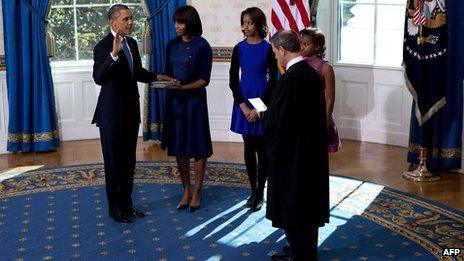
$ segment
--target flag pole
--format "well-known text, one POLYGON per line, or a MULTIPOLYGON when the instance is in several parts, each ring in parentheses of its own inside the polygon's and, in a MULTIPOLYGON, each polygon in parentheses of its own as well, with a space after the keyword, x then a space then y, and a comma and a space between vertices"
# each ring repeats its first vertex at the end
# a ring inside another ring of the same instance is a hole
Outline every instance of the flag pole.
POLYGON ((317 12, 319 1, 320 0, 308 0, 310 3, 310 14, 312 27, 316 27, 317 26, 317 22, 316 18, 317 16, 317 12))
POLYGON ((440 180, 442 178, 438 173, 432 172, 428 170, 426 165, 427 159, 427 155, 431 155, 430 151, 426 147, 426 138, 429 134, 429 128, 432 128, 431 123, 430 119, 425 122, 420 126, 421 132, 421 136, 422 142, 419 148, 419 164, 415 170, 410 170, 403 172, 402 176, 407 180, 415 182, 431 182, 440 180))

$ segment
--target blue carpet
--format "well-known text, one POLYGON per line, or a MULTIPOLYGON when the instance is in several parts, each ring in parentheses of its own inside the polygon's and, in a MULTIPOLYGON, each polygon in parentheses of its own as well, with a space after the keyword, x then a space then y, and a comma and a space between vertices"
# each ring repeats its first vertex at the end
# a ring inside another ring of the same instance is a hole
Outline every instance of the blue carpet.
MULTIPOLYGON (((249 213, 244 204, 249 194, 244 166, 239 164, 209 163, 206 175, 201 209, 194 213, 176 211, 175 207, 181 196, 181 188, 175 162, 138 162, 133 196, 137 206, 147 213, 147 217, 130 224, 118 224, 108 217, 103 178, 103 166, 99 164, 31 171, 0 183, 0 260, 214 260, 270 260, 269 256, 280 251, 286 242, 282 231, 272 228, 269 221, 264 218, 264 209, 255 213, 249 213)), ((430 201, 367 182, 331 175, 331 223, 319 231, 319 260, 430 260, 441 259, 442 248, 464 248, 464 222, 463 213, 430 201)))

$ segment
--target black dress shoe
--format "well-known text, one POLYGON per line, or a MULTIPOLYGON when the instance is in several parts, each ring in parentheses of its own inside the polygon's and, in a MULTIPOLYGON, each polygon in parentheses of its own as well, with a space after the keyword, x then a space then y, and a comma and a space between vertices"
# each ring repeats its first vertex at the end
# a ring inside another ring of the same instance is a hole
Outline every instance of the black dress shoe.
POLYGON ((132 223, 132 218, 123 212, 121 212, 119 213, 113 217, 113 220, 120 223, 132 223))
POLYGON ((193 206, 189 205, 189 212, 193 212, 197 211, 200 207, 200 205, 196 206, 193 206))
POLYGON ((271 256, 271 260, 274 261, 291 261, 292 259, 289 254, 275 254, 271 256))
POLYGON ((289 246, 284 246, 283 248, 283 252, 287 254, 289 254, 291 250, 291 247, 289 246))
POLYGON ((256 196, 253 201, 251 208, 251 211, 255 212, 260 210, 264 202, 263 196, 256 196))
POLYGON ((145 217, 145 214, 143 212, 136 208, 133 207, 128 210, 128 216, 132 217, 136 217, 141 218, 145 217))
POLYGON ((255 197, 256 196, 252 193, 248 199, 245 206, 249 208, 252 207, 252 204, 255 197))

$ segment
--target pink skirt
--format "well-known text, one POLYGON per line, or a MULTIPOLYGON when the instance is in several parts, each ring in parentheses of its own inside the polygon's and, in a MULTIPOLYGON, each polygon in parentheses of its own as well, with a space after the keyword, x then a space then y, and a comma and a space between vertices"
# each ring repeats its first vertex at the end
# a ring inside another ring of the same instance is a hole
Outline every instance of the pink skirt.
POLYGON ((333 153, 339 151, 341 148, 341 140, 340 140, 337 127, 335 123, 334 116, 332 115, 329 123, 328 132, 328 151, 329 153, 333 153))

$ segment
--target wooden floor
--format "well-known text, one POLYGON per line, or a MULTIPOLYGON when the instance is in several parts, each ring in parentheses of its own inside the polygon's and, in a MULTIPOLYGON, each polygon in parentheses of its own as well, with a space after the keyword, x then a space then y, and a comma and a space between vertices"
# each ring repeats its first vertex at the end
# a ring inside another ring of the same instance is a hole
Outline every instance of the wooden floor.
MULTIPOLYGON (((408 165, 405 160, 406 154, 406 149, 401 147, 389 146, 377 144, 344 140, 342 151, 330 155, 330 166, 331 172, 368 181, 425 197, 464 211, 464 175, 457 173, 444 173, 441 181, 430 183, 415 183, 407 181, 401 177, 402 172, 407 169, 408 165)), ((19 166, 42 165, 50 167, 102 162, 102 154, 99 140, 87 140, 83 141, 75 141, 63 142, 61 148, 54 152, 44 153, 16 154, 6 154, 0 155, 0 173, 19 166)), ((239 143, 214 143, 214 155, 209 161, 243 163, 243 145, 239 143)), ((168 156, 153 142, 143 142, 140 139, 137 150, 137 161, 152 160, 175 160, 168 156)))

